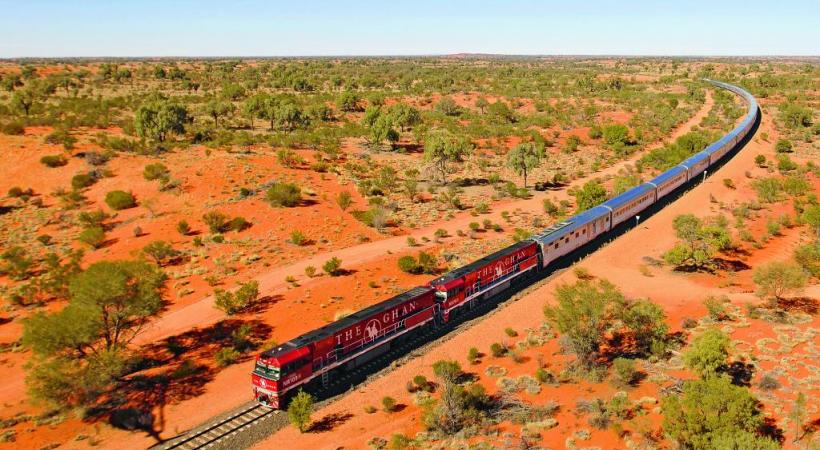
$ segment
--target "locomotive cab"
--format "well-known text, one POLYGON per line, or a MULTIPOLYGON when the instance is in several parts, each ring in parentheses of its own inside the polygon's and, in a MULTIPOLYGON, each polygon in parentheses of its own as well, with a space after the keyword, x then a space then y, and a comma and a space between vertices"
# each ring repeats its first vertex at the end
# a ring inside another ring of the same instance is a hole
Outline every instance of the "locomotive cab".
POLYGON ((252 380, 254 388, 254 396, 259 403, 274 408, 279 408, 281 400, 285 393, 300 380, 310 375, 310 351, 303 347, 298 347, 290 342, 273 350, 263 353, 257 357, 256 363, 252 375, 252 380))

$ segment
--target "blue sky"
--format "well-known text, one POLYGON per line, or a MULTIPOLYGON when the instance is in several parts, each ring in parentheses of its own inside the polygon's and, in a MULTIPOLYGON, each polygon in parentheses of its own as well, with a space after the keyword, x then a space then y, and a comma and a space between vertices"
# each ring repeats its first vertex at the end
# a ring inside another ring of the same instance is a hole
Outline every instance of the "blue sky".
POLYGON ((0 0, 0 58, 16 57, 109 56, 275 56, 324 55, 420 55, 460 53, 541 54, 702 55, 820 55, 820 1, 701 0, 685 1, 653 0, 559 0, 539 1, 513 0, 418 0, 258 1, 162 0, 0 0))

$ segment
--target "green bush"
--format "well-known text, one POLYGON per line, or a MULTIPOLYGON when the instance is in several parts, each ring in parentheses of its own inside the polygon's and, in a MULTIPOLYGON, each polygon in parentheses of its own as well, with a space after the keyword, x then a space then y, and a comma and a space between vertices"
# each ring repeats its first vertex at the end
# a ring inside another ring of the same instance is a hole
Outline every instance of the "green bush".
POLYGON ((492 343, 490 349, 490 351, 493 357, 502 357, 506 355, 508 351, 506 347, 505 347, 499 343, 492 343))
POLYGON ((236 363, 241 355, 237 350, 231 347, 225 347, 227 348, 222 348, 216 352, 215 356, 214 356, 216 364, 220 367, 226 367, 235 363, 236 363))
POLYGON ((635 367, 635 360, 618 357, 613 362, 613 368, 615 376, 615 383, 621 386, 627 386, 632 385, 635 381, 638 373, 635 367))
POLYGON ((188 235, 191 231, 191 229, 189 225, 186 220, 182 220, 177 223, 176 228, 177 232, 184 236, 188 235))
POLYGON ((56 167, 65 166, 68 162, 66 158, 62 155, 49 155, 43 156, 40 160, 40 162, 48 167, 54 168, 56 167))
POLYGON ((717 369, 726 363, 730 341, 729 337, 720 331, 711 328, 695 338, 690 345, 688 350, 684 354, 684 361, 687 367, 700 376, 705 378, 715 373, 717 369))
POLYGON ((168 168, 164 164, 160 163, 153 163, 145 166, 143 173, 144 179, 149 181, 158 180, 166 180, 169 178, 170 172, 168 168))
POLYGON ((96 249, 100 247, 105 241, 105 232, 102 227, 96 226, 95 227, 85 228, 80 234, 78 238, 81 242, 85 243, 96 249))
POLYGON ((480 354, 479 350, 475 347, 471 347, 468 351, 467 359, 471 364, 475 364, 477 363, 480 356, 480 354))
POLYGON ((293 207, 298 205, 301 201, 301 190, 297 185, 289 183, 274 183, 268 190, 266 193, 266 198, 271 205, 278 207, 293 207))
POLYGON ((17 122, 11 122, 4 124, 0 125, 0 133, 8 135, 23 135, 25 132, 25 128, 21 123, 17 122))
POLYGON ((250 227, 251 223, 242 217, 238 216, 232 219, 225 224, 225 229, 232 231, 240 232, 250 227))
POLYGON ((88 187, 92 185, 96 182, 96 178, 88 174, 77 174, 72 177, 71 181, 71 185, 73 189, 78 190, 88 187))
POLYGON ((233 292, 225 291, 220 289, 214 290, 215 300, 215 306, 230 315, 232 315, 251 306, 258 298, 259 293, 257 281, 253 280, 246 283, 240 284, 240 288, 233 292))
POLYGON ((396 409, 396 401, 393 397, 386 396, 382 398, 382 402, 383 410, 386 412, 391 413, 395 411, 396 409))
POLYGON ((399 258, 398 265, 401 270, 406 273, 417 274, 421 272, 421 268, 418 263, 415 257, 411 255, 407 255, 399 258))
POLYGON ((205 214, 202 217, 203 222, 207 225, 211 233, 221 233, 227 229, 228 217, 224 214, 218 211, 210 211, 205 214))
POLYGON ((136 201, 134 197, 131 193, 119 190, 115 190, 107 193, 105 199, 105 203, 114 210, 122 210, 134 207, 136 206, 136 201))
POLYGON ((787 153, 792 151, 793 150, 793 146, 791 141, 786 139, 781 139, 777 141, 775 148, 777 153, 787 153))
POLYGON ((287 412, 289 420, 301 432, 305 432, 310 421, 310 417, 312 413, 314 401, 313 397, 300 389, 288 405, 287 412))
POLYGON ((342 262, 338 257, 333 257, 324 263, 322 268, 325 272, 331 276, 336 276, 341 275, 341 266, 342 262))

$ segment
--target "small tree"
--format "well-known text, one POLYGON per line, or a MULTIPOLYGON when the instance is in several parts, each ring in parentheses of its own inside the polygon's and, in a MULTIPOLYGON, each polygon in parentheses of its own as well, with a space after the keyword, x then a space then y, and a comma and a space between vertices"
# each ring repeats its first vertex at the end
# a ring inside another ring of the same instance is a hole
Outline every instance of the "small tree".
POLYGON ((167 242, 160 240, 156 240, 146 245, 142 251, 145 255, 154 260, 157 265, 161 267, 169 260, 177 256, 178 252, 167 242))
POLYGON ((814 233, 816 237, 820 237, 820 204, 816 204, 806 208, 801 217, 803 221, 807 224, 814 233))
POLYGON ((684 448, 703 450, 719 448, 770 448, 768 447, 717 447, 715 441, 726 439, 726 435, 739 435, 745 433, 755 433, 764 423, 756 400, 746 388, 734 386, 728 377, 720 376, 712 376, 702 380, 689 381, 684 384, 682 395, 671 395, 663 399, 662 406, 664 431, 684 448))
POLYGON ((431 162, 441 175, 442 184, 447 182, 446 177, 451 169, 451 164, 462 161, 465 155, 469 153, 472 149, 472 145, 468 140, 457 137, 447 131, 435 130, 426 136, 424 148, 424 157, 425 161, 431 162))
POLYGON ((288 419, 300 432, 304 433, 311 420, 311 415, 313 410, 314 398, 309 394, 300 389, 299 391, 290 402, 287 409, 288 419))
POLYGON ((140 137, 155 140, 159 142, 164 142, 169 134, 181 134, 185 132, 185 126, 190 120, 187 109, 183 106, 172 103, 164 99, 160 98, 138 108, 135 114, 134 123, 137 133, 140 137))
POLYGON ((122 374, 127 367, 125 358, 128 345, 139 333, 151 317, 157 314, 162 306, 162 291, 166 277, 156 266, 143 261, 104 261, 93 264, 72 279, 68 289, 69 302, 65 308, 53 313, 37 313, 24 320, 22 341, 35 355, 25 381, 33 397, 57 406, 81 406, 93 403, 111 382, 122 374))
POLYGON ((577 210, 582 211, 591 208, 606 200, 607 196, 606 188, 597 180, 591 180, 583 185, 583 186, 580 190, 576 190, 574 194, 576 200, 577 210))
POLYGON ((517 173, 523 176, 524 187, 527 188, 527 179, 529 171, 537 167, 544 155, 542 148, 531 142, 519 144, 510 151, 507 156, 507 165, 517 173))
POLYGON ((714 375, 717 370, 726 363, 730 341, 729 337, 720 331, 714 329, 710 329, 695 338, 691 344, 689 350, 684 353, 684 361, 686 366, 703 378, 714 375))
POLYGON ((570 352, 575 353, 581 366, 587 368, 594 366, 601 346, 604 342, 606 331, 610 326, 616 305, 622 305, 625 300, 619 290, 612 284, 602 280, 596 284, 582 280, 573 285, 561 285, 556 290, 557 305, 553 307, 545 307, 545 314, 552 324, 558 329, 570 352))
POLYGON ((805 394, 801 392, 799 392, 793 407, 789 414, 790 419, 794 422, 795 430, 795 434, 793 442, 797 442, 801 440, 803 435, 803 426, 806 418, 807 408, 806 410, 807 400, 805 394))
POLYGON ((801 267, 796 264, 778 261, 774 261, 760 266, 755 269, 752 277, 754 282, 758 287, 757 294, 761 297, 772 297, 775 303, 789 293, 798 291, 804 287, 808 280, 808 275, 801 267))

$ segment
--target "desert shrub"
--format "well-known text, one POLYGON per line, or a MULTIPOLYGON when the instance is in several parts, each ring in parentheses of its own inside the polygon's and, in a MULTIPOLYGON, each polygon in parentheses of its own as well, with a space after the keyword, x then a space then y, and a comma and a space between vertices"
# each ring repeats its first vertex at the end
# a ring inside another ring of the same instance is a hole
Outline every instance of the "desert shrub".
POLYGON ((365 405, 363 408, 364 412, 368 414, 372 414, 376 412, 377 410, 377 408, 371 405, 365 405))
POLYGON ((635 360, 618 357, 613 362, 613 367, 615 378, 614 380, 617 385, 624 386, 632 385, 635 381, 638 373, 635 364, 635 360))
POLYGON ((307 241, 308 240, 306 236, 299 230, 295 230, 290 233, 290 242, 295 245, 300 246, 304 245, 307 241))
POLYGON ((684 361, 687 367, 700 376, 704 378, 714 374, 716 370, 726 363, 730 341, 729 337, 720 331, 715 329, 711 329, 694 338, 688 349, 684 354, 684 361))
POLYGON ((720 321, 724 320, 728 318, 728 316, 725 304, 726 302, 725 298, 717 298, 713 296, 708 296, 704 301, 704 305, 706 308, 709 315, 713 320, 720 321))
POLYGON ((815 277, 820 277, 820 240, 815 240, 814 242, 801 246, 795 249, 794 256, 795 261, 808 273, 815 277))
POLYGON ((309 394, 300 389, 299 391, 290 402, 287 409, 288 419, 300 432, 306 431, 307 427, 311 420, 311 415, 313 410, 314 398, 309 394))
POLYGON ((479 350, 475 347, 471 347, 468 351, 467 360, 472 364, 476 364, 478 361, 480 354, 479 350))
POLYGON ((238 216, 233 218, 225 224, 226 231, 227 230, 239 232, 244 230, 250 227, 251 223, 241 216, 238 216))
POLYGON ((278 207, 296 207, 301 201, 301 190, 297 185, 289 183, 274 183, 268 190, 266 193, 266 198, 271 205, 278 207))
POLYGON ((188 223, 184 220, 180 220, 176 225, 176 229, 178 233, 184 236, 187 236, 191 231, 191 229, 188 223))
POLYGON ((754 160, 756 165, 760 167, 764 167, 765 166, 767 161, 765 156, 763 155, 756 155, 755 160, 754 160))
POLYGON ((383 408, 384 411, 390 413, 394 412, 396 408, 396 400, 393 398, 388 396, 384 396, 381 401, 383 408))
POLYGON ((518 336, 518 333, 513 329, 509 327, 506 327, 504 331, 506 335, 510 337, 514 337, 518 336))
POLYGON ((218 350, 214 356, 217 366, 222 367, 226 367, 235 363, 236 363, 241 355, 237 350, 232 347, 226 347, 218 350))
POLYGON ((23 135, 25 132, 25 128, 21 123, 17 122, 11 122, 4 124, 0 125, 0 133, 8 135, 23 135))
POLYGON ((663 430, 683 448, 700 449, 725 448, 743 448, 768 449, 776 447, 754 445, 748 446, 717 446, 715 441, 723 440, 725 435, 737 436, 744 433, 756 433, 763 424, 763 419, 758 406, 758 402, 746 388, 733 385, 728 377, 711 376, 701 380, 684 382, 683 394, 664 397, 661 407, 663 414, 663 430))
POLYGON ((92 166, 99 166, 103 165, 109 161, 110 155, 106 153, 102 153, 94 151, 85 152, 84 158, 87 163, 92 166))
POLYGON ((551 384, 555 383, 556 379, 554 374, 548 370, 544 368, 539 367, 535 373, 535 378, 539 383, 546 384, 551 384))
POLYGON ((3 265, 0 269, 0 273, 9 275, 13 280, 22 280, 28 278, 29 274, 29 270, 34 264, 34 260, 28 256, 27 252, 23 247, 15 246, 4 251, 0 257, 3 261, 3 265))
POLYGON ((353 201, 352 196, 348 191, 343 191, 338 194, 336 198, 336 202, 340 208, 344 211, 348 209, 353 201))
POLYGON ((89 212, 84 211, 79 213, 77 216, 77 220, 81 226, 85 228, 96 227, 101 227, 104 221, 109 218, 109 215, 103 211, 99 209, 89 212))
POLYGON ((142 249, 142 253, 154 260, 157 265, 162 266, 169 260, 177 256, 178 252, 167 242, 161 240, 157 240, 148 244, 142 249))
POLYGON ((753 273, 753 281, 758 287, 757 294, 761 297, 772 297, 775 301, 782 298, 789 293, 798 291, 804 287, 808 280, 807 273, 799 265, 787 262, 774 261, 758 266, 753 273))
POLYGON ((211 233, 221 233, 227 229, 228 217, 224 214, 218 211, 209 211, 202 216, 202 220, 207 225, 211 233))
POLYGON ((149 181, 158 180, 167 180, 170 174, 169 170, 164 164, 160 163, 154 163, 146 165, 143 171, 143 175, 144 179, 149 181))
POLYGON ((544 211, 549 216, 553 217, 557 216, 559 209, 557 205, 549 198, 544 198, 542 202, 544 211))
POLYGON ((215 300, 215 306, 229 315, 232 315, 251 306, 258 298, 259 293, 257 281, 253 280, 246 283, 241 283, 239 289, 233 292, 225 291, 220 289, 214 290, 215 300))
POLYGON ((341 266, 342 262, 338 257, 333 257, 327 261, 323 265, 323 269, 328 275, 332 276, 336 276, 341 275, 341 266))
POLYGON ((736 187, 733 180, 729 178, 725 178, 724 180, 723 178, 723 185, 728 188, 731 189, 736 189, 736 187))
POLYGON ((87 244, 93 248, 99 248, 104 243, 106 239, 104 228, 97 226, 84 229, 80 234, 78 238, 83 243, 87 244))
POLYGON ((134 207, 136 206, 136 201, 134 197, 131 193, 119 190, 107 192, 105 199, 105 203, 111 208, 115 210, 122 210, 134 207))
POLYGON ((505 356, 507 354, 508 350, 506 347, 499 343, 493 343, 490 347, 490 352, 492 356, 497 358, 505 356))
POLYGON ((67 159, 62 155, 46 155, 41 158, 40 162, 46 166, 52 168, 64 166, 68 163, 67 159))
POLYGON ((306 266, 305 269, 305 274, 309 277, 311 278, 316 275, 316 268, 313 266, 306 266))
POLYGON ((462 370, 458 362, 451 360, 440 360, 433 363, 433 372, 439 379, 444 380, 454 381, 462 374, 462 370))
POLYGON ((71 180, 71 185, 73 189, 77 190, 82 189, 88 187, 92 185, 96 182, 96 178, 86 173, 81 173, 73 176, 71 180))
POLYGON ((411 255, 407 255, 399 258, 398 263, 399 269, 406 273, 416 274, 421 272, 421 269, 415 257, 411 255))
POLYGON ((797 164, 790 158, 785 154, 779 154, 776 159, 777 159, 777 169, 781 172, 787 172, 795 170, 798 168, 797 164))
POLYGON ((45 137, 45 142, 51 144, 61 144, 66 150, 70 150, 74 148, 74 143, 76 145, 77 139, 70 134, 68 130, 64 129, 57 129, 45 137))
POLYGON ((774 374, 764 374, 761 378, 760 382, 758 384, 759 388, 767 391, 776 390, 781 387, 780 383, 777 378, 774 374))
POLYGON ((793 146, 791 141, 787 139, 779 139, 776 144, 775 148, 777 153, 787 153, 792 151, 793 150, 793 146))
POLYGON ((410 247, 414 247, 418 245, 417 241, 414 237, 410 236, 408 236, 406 240, 408 246, 410 247))

